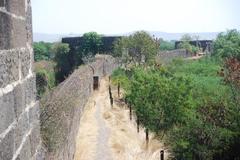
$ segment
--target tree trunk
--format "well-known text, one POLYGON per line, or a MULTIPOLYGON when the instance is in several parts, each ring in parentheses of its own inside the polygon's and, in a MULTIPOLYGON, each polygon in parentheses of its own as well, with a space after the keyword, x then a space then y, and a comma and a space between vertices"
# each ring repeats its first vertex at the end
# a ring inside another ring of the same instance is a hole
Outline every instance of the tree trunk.
POLYGON ((120 83, 118 83, 118 97, 120 97, 120 83))
POLYGON ((149 130, 148 127, 145 131, 146 135, 146 142, 148 145, 149 141, 149 130))
POLYGON ((130 113, 130 120, 132 120, 132 106, 130 105, 129 107, 130 111, 129 115, 130 113))
POLYGON ((139 128, 140 124, 140 121, 138 117, 137 118, 137 131, 139 134, 140 128, 140 126, 139 128))

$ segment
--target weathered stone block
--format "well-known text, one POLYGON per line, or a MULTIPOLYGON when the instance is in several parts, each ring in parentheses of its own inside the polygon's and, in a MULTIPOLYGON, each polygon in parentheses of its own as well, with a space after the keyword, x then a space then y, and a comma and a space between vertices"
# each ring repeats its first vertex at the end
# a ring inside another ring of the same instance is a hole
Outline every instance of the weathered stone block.
POLYGON ((39 107, 39 103, 37 102, 34 107, 32 107, 29 111, 29 121, 31 124, 35 123, 33 124, 38 124, 39 123, 40 111, 39 107))
POLYGON ((18 80, 19 80, 19 55, 18 51, 8 51, 0 53, 0 88, 4 88, 7 85, 18 80))
POLYGON ((31 102, 36 100, 36 83, 35 76, 32 77, 26 81, 25 81, 24 85, 25 89, 25 101, 27 105, 31 103, 31 102))
POLYGON ((14 109, 16 118, 19 118, 20 115, 24 110, 26 106, 25 101, 25 92, 23 84, 20 84, 16 86, 14 90, 14 109))
POLYGON ((40 127, 41 126, 37 125, 33 128, 32 133, 29 137, 30 139, 31 151, 31 155, 34 156, 37 151, 38 148, 40 144, 40 127))
POLYGON ((25 142, 21 151, 20 152, 20 153, 16 159, 17 160, 29 160, 31 156, 31 153, 30 140, 28 136, 25 142))
POLYGON ((7 11, 17 15, 20 16, 25 16, 25 0, 6 0, 6 4, 5 4, 7 11))
POLYGON ((11 37, 11 48, 19 48, 26 47, 27 37, 26 25, 25 21, 21 20, 15 19, 12 18, 12 27, 11 34, 12 32, 11 37))
POLYGON ((30 54, 31 53, 27 50, 23 51, 21 51, 20 54, 21 68, 21 70, 22 78, 26 77, 29 73, 30 65, 31 61, 30 54))
POLYGON ((30 5, 28 5, 26 15, 26 23, 27 37, 27 41, 31 46, 33 41, 32 36, 33 38, 32 33, 32 10, 30 5))
POLYGON ((0 0, 0 7, 4 7, 5 6, 4 1, 5 0, 0 0))
POLYGON ((13 122, 15 117, 14 110, 14 99, 13 92, 11 92, 1 97, 0 98, 0 133, 1 133, 7 129, 9 125, 13 122))
POLYGON ((27 133, 30 127, 30 126, 27 113, 24 113, 19 120, 15 129, 14 130, 14 143, 15 153, 16 151, 19 147, 22 142, 23 138, 27 133))
POLYGON ((26 29, 26 25, 24 20, 14 18, 6 13, 0 12, 0 50, 26 47, 27 35, 26 29))
POLYGON ((12 28, 10 21, 10 16, 5 13, 1 12, 0 13, 0 25, 1 23, 0 28, 0 50, 3 49, 10 48, 10 39, 11 35, 10 35, 11 33, 9 28, 12 28))
POLYGON ((11 160, 13 156, 14 152, 14 140, 13 131, 11 131, 1 140, 0 141, 0 160, 11 160))

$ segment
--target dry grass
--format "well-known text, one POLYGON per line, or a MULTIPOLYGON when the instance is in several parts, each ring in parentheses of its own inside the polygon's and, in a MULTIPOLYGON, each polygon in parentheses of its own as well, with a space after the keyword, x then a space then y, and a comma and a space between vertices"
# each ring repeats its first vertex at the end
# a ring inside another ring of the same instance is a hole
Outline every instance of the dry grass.
MULTIPOLYGON (((100 157, 96 157, 97 152, 98 138, 97 140, 99 126, 97 126, 96 117, 94 117, 96 111, 96 107, 93 100, 99 99, 101 103, 100 102, 101 108, 100 113, 105 122, 106 126, 110 129, 110 135, 108 143, 108 146, 111 153, 111 157, 115 160, 159 160, 160 152, 164 147, 158 140, 154 139, 154 135, 150 133, 150 138, 148 146, 146 144, 145 137, 145 133, 143 128, 140 129, 140 133, 137 133, 137 129, 136 124, 134 120, 130 121, 129 118, 129 111, 126 106, 119 106, 118 107, 116 103, 112 109, 109 102, 108 87, 108 83, 107 78, 101 82, 101 87, 99 91, 89 100, 88 104, 81 120, 78 138, 77 146, 77 150, 75 156, 75 160, 89 160, 98 158, 100 157)), ((116 99, 116 91, 115 88, 113 94, 116 99)), ((165 160, 168 156, 168 153, 165 151, 165 160)))
POLYGON ((98 128, 97 127, 97 123, 94 114, 96 111, 96 110, 93 99, 94 99, 94 96, 93 96, 86 105, 85 110, 82 117, 81 117, 79 130, 78 135, 76 141, 76 147, 75 160, 93 160, 95 155, 96 148, 97 142, 97 132, 98 128))
MULTIPOLYGON (((150 133, 150 140, 147 147, 145 139, 145 133, 143 128, 141 128, 139 133, 137 133, 137 127, 134 121, 135 120, 131 121, 129 119, 129 112, 127 109, 121 108, 114 108, 114 109, 106 111, 104 115, 109 118, 106 119, 106 120, 112 132, 110 139, 110 143, 111 149, 113 153, 114 160, 159 160, 160 152, 161 149, 163 149, 163 146, 158 140, 154 139, 154 135, 150 133)), ((165 157, 167 157, 167 154, 165 154, 165 157)))
MULTIPOLYGON (((94 103, 93 104, 94 99, 100 99, 101 105, 101 110, 102 118, 104 119, 107 126, 110 130, 110 135, 108 143, 108 146, 111 153, 111 157, 115 160, 159 160, 160 152, 164 147, 159 141, 155 139, 153 134, 150 134, 150 138, 148 146, 146 145, 145 138, 145 133, 143 128, 140 129, 140 133, 137 133, 137 129, 136 124, 134 120, 130 121, 129 118, 129 111, 125 105, 120 107, 115 103, 112 109, 109 102, 108 87, 108 82, 105 78, 101 83, 100 91, 94 95, 92 99, 88 104, 81 120, 77 145, 77 151, 75 156, 75 160, 89 160, 94 159, 95 154, 97 153, 96 149, 97 141, 98 128, 96 120, 94 117, 96 110, 94 103)), ((169 153, 165 152, 165 159, 167 159, 169 153)), ((114 89, 114 97, 116 97, 116 92, 114 89)))

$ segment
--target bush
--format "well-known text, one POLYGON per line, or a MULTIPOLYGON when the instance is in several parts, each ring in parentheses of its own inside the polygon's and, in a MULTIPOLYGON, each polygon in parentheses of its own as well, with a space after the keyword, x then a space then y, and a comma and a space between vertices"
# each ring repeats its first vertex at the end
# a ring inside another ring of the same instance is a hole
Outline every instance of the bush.
POLYGON ((51 89, 56 86, 55 73, 54 71, 55 63, 51 61, 40 61, 36 63, 35 63, 36 81, 37 95, 41 98, 45 92, 51 89))
POLYGON ((175 49, 175 45, 174 41, 169 41, 171 42, 162 40, 161 42, 160 40, 160 50, 163 51, 174 50, 175 49))
POLYGON ((129 88, 127 88, 126 97, 128 101, 133 108, 142 125, 153 131, 158 135, 165 135, 165 141, 169 144, 175 158, 180 160, 185 159, 192 159, 196 160, 201 159, 235 159, 240 157, 237 148, 239 148, 239 126, 240 122, 239 109, 239 105, 236 106, 230 86, 225 83, 224 77, 220 77, 218 72, 221 68, 218 62, 207 58, 195 61, 189 61, 175 60, 171 65, 166 68, 161 67, 159 68, 149 66, 144 68, 136 68, 131 71, 129 82, 129 88))
POLYGON ((41 96, 48 90, 53 89, 51 88, 55 87, 55 74, 52 72, 50 72, 46 70, 42 69, 38 69, 36 72, 36 82, 37 94, 39 97, 43 97, 41 96))
POLYGON ((69 46, 68 44, 61 43, 57 43, 53 45, 52 50, 52 51, 55 55, 54 61, 56 62, 55 73, 56 71, 56 79, 58 82, 58 83, 63 81, 73 70, 75 66, 71 62, 71 56, 68 55, 70 54, 69 51, 70 51, 69 46))
POLYGON ((218 38, 214 41, 213 48, 213 55, 220 58, 236 58, 240 59, 240 32, 236 30, 229 30, 225 33, 221 33, 216 37, 218 38))
POLYGON ((49 60, 53 58, 53 55, 52 55, 50 50, 52 45, 51 43, 40 42, 36 42, 33 44, 34 54, 34 60, 37 62, 43 60, 49 60))

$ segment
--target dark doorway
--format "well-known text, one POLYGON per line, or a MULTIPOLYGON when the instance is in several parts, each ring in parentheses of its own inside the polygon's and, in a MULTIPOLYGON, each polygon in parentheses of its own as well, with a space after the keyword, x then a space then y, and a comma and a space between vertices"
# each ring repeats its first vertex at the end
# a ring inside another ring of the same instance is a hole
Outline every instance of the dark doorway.
POLYGON ((93 88, 94 90, 98 90, 99 88, 99 77, 98 76, 94 76, 93 79, 93 88))

